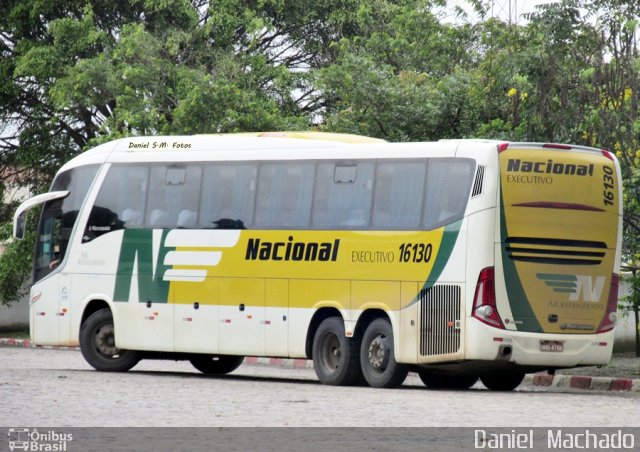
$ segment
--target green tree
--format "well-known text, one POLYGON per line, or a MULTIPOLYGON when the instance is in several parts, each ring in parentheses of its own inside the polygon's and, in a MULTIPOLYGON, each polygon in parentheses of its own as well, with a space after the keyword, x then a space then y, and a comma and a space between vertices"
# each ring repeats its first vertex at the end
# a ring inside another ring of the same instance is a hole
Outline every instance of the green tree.
MULTIPOLYGON (((635 0, 564 0, 538 7, 520 26, 486 17, 491 1, 468 0, 485 19, 476 23, 444 21, 441 15, 444 0, 120 0, 62 0, 54 2, 6 0, 0 6, 0 167, 4 179, 43 192, 62 163, 91 146, 125 135, 184 134, 315 128, 322 130, 357 133, 399 141, 476 137, 522 141, 569 142, 607 148, 615 152, 621 161, 624 181, 624 261, 630 268, 638 265, 640 253, 640 120, 638 114, 640 63, 637 40, 640 6, 635 0)), ((11 243, 0 261, 0 293, 4 302, 15 298, 19 281, 28 274, 28 265, 13 266, 12 262, 29 262, 28 242, 11 243)), ((0 241, 9 237, 9 223, 15 204, 0 209, 0 241)))
POLYGON ((316 79, 325 103, 323 127, 327 130, 357 133, 398 141, 411 141, 455 137, 467 134, 473 122, 473 108, 469 107, 469 91, 472 85, 468 69, 474 58, 474 53, 467 50, 473 47, 474 31, 470 25, 454 25, 440 22, 434 12, 443 2, 419 0, 399 2, 391 2, 379 0, 358 11, 357 19, 362 23, 360 35, 350 37, 346 36, 331 46, 336 55, 334 63, 320 70, 316 79))
MULTIPOLYGON (((4 178, 11 174, 13 183, 30 187, 34 192, 45 191, 57 169, 67 160, 93 145, 122 136, 149 134, 184 134, 286 129, 307 129, 324 109, 324 100, 314 83, 313 71, 330 63, 335 57, 331 43, 359 35, 366 23, 361 14, 376 15, 366 0, 252 0, 126 0, 115 2, 104 0, 63 0, 52 2, 33 0, 7 0, 0 5, 0 168, 4 178)), ((9 264, 15 250, 26 248, 23 244, 11 243, 0 261, 0 287, 15 287, 11 280, 25 277, 26 271, 9 264)), ((4 209, 0 222, 10 222, 9 209, 4 209)), ((7 288, 3 302, 15 299, 7 288)))

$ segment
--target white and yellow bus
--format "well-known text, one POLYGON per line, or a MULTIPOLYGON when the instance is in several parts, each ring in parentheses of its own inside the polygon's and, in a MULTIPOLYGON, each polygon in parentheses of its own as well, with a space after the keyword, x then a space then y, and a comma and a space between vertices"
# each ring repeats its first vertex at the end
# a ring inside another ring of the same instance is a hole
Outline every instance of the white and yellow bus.
POLYGON ((320 382, 335 385, 366 383, 377 388, 400 386, 409 371, 416 371, 429 388, 467 388, 480 379, 488 389, 513 390, 527 372, 608 363, 612 353, 621 247, 621 193, 619 164, 608 151, 575 146, 466 140, 425 143, 394 143, 348 135, 309 133, 257 133, 253 134, 126 138, 103 144, 76 157, 60 169, 49 192, 26 201, 15 213, 15 237, 22 237, 27 209, 43 203, 38 229, 33 284, 30 295, 31 336, 34 344, 79 346, 88 363, 100 371, 127 371, 143 358, 187 359, 204 374, 225 374, 237 368, 245 356, 311 358, 320 382))

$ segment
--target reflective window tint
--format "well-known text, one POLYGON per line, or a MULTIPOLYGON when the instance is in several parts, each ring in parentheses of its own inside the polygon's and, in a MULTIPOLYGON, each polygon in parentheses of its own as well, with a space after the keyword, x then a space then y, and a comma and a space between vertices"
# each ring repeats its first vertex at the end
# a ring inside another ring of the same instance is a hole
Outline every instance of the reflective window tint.
POLYGON ((451 223, 462 218, 466 207, 476 163, 470 159, 430 159, 428 167, 424 225, 428 229, 451 223))
POLYGON ((392 228, 399 229, 410 229, 417 228, 421 223, 426 165, 424 161, 415 162, 382 162, 378 164, 376 179, 376 186, 373 216, 373 228, 388 229, 392 228))
POLYGON ((83 241, 89 241, 94 238, 114 230, 125 228, 139 228, 143 226, 144 222, 149 169, 148 165, 112 165, 101 187, 86 226, 83 241))
POLYGON ((208 166, 204 168, 202 192, 198 225, 203 228, 228 228, 233 226, 235 221, 235 228, 245 227, 253 222, 253 213, 255 198, 257 171, 256 165, 250 164, 222 164, 208 166))
POLYGON ((314 178, 315 163, 284 162, 275 164, 268 163, 261 166, 260 170, 255 218, 256 228, 273 228, 280 227, 284 228, 305 227, 309 224, 314 178))
POLYGON ((352 164, 336 163, 318 163, 313 208, 313 227, 330 229, 335 228, 347 229, 352 228, 365 228, 369 226, 373 191, 375 166, 373 162, 361 162, 352 164))
POLYGON ((145 206, 148 184, 148 178, 149 168, 146 166, 126 166, 113 166, 109 172, 96 201, 96 205, 113 213, 124 223, 124 227, 137 227, 143 226, 145 206))
POLYGON ((201 184, 201 178, 202 170, 200 166, 177 166, 151 165, 150 182, 151 189, 148 195, 145 225, 155 228, 172 227, 196 227, 201 184))
POLYGON ((125 228, 149 228, 294 229, 415 230, 436 228, 460 219, 464 215, 476 162, 470 159, 443 158, 439 159, 417 159, 334 161, 303 161, 160 164, 112 164, 99 192, 87 224, 83 240, 87 241, 114 230, 125 228))

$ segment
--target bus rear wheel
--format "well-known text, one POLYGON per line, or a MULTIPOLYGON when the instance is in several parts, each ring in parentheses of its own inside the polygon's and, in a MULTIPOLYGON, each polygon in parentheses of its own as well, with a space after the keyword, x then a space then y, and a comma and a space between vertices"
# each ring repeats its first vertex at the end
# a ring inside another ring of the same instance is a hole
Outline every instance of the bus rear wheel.
POLYGON ((137 364, 141 357, 140 352, 129 350, 123 350, 116 347, 113 319, 110 309, 102 309, 90 315, 82 325, 80 331, 80 348, 84 358, 88 363, 98 371, 115 372, 124 372, 129 370, 137 364))
POLYGON ((408 368, 405 366, 396 362, 394 352, 393 330, 389 321, 382 318, 375 320, 367 327, 363 336, 360 351, 360 362, 364 378, 370 386, 380 388, 392 388, 400 386, 406 378, 408 373, 408 368))
POLYGON ((329 385, 341 386, 357 384, 362 375, 358 358, 358 349, 356 339, 346 338, 343 320, 338 317, 329 317, 320 324, 314 336, 312 351, 314 369, 321 383, 329 385))
POLYGON ((189 361, 194 367, 201 372, 208 375, 225 375, 237 369, 242 363, 245 357, 241 356, 220 355, 222 356, 212 355, 198 355, 193 357, 189 361))
POLYGON ((523 381, 525 374, 521 372, 512 372, 508 373, 505 373, 486 375, 480 377, 481 382, 490 390, 501 391, 510 391, 515 389, 523 381))
POLYGON ((418 374, 423 383, 430 389, 467 389, 474 385, 478 380, 478 376, 454 375, 436 375, 423 371, 419 371, 418 374))

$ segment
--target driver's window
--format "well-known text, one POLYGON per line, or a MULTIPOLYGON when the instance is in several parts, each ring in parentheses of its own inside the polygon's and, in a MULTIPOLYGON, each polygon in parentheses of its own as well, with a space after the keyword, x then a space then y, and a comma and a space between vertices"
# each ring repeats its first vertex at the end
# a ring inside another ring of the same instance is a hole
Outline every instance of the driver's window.
POLYGON ((59 264, 64 256, 69 238, 63 238, 61 200, 56 200, 45 205, 42 216, 38 233, 37 245, 35 261, 34 278, 36 282, 41 279, 55 269, 59 264))

